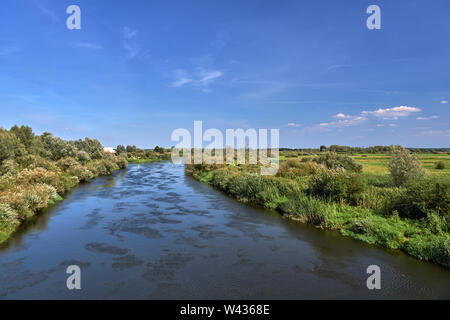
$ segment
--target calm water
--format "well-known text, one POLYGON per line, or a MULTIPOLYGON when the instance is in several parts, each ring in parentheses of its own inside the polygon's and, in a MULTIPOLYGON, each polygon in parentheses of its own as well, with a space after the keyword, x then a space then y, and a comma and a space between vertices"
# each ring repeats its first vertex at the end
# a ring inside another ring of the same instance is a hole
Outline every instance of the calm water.
POLYGON ((310 227, 283 220, 275 214, 244 205, 184 175, 183 168, 166 162, 140 165, 130 165, 128 169, 81 186, 73 190, 62 203, 50 209, 23 227, 7 245, 0 249, 0 298, 7 299, 27 298, 38 299, 56 298, 67 299, 93 298, 122 299, 263 299, 357 298, 450 298, 450 271, 412 258, 398 252, 392 252, 310 227), (82 271, 82 289, 71 291, 66 288, 66 267, 73 264, 80 266, 82 271), (366 267, 373 264, 381 266, 382 290, 371 291, 366 288, 366 267))

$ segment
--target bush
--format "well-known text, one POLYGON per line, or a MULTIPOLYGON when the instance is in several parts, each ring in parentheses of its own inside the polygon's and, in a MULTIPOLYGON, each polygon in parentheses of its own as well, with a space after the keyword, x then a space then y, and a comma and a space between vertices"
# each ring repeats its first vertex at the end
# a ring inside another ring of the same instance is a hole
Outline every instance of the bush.
POLYGON ((446 168, 444 161, 439 161, 435 163, 435 168, 439 170, 442 170, 446 168))
POLYGON ((331 169, 343 169, 355 172, 362 172, 362 165, 357 163, 354 159, 346 155, 341 155, 331 152, 319 155, 311 160, 319 164, 323 164, 326 168, 331 169))
POLYGON ((276 176, 283 177, 291 177, 291 178, 299 176, 305 176, 310 175, 316 173, 320 166, 315 162, 310 161, 306 161, 302 162, 296 159, 289 159, 280 163, 279 169, 276 176))
POLYGON ((401 217, 416 219, 426 218, 430 212, 439 216, 449 216, 450 202, 449 185, 436 182, 429 178, 417 180, 410 181, 406 187, 406 191, 403 197, 393 200, 395 201, 392 206, 392 209, 398 211, 401 217))
POLYGON ((415 179, 419 179, 424 176, 425 172, 417 158, 414 154, 412 154, 407 150, 400 146, 392 149, 392 157, 391 161, 389 165, 389 170, 396 186, 401 186, 405 184, 409 181, 415 179))
POLYGON ((409 254, 418 258, 422 260, 431 261, 435 263, 440 264, 450 269, 450 238, 445 235, 437 237, 435 236, 416 236, 409 240, 406 244, 406 250, 409 254))
POLYGON ((8 224, 12 223, 18 219, 19 217, 18 213, 14 210, 7 204, 0 203, 0 222, 2 222, 8 224))
POLYGON ((294 197, 289 198, 288 200, 280 204, 279 209, 282 212, 290 215, 299 220, 303 222, 308 223, 319 226, 325 223, 332 210, 330 206, 320 201, 320 200, 309 197, 303 194, 299 194, 294 197))
POLYGON ((341 170, 336 170, 322 169, 313 175, 309 183, 309 192, 313 195, 332 201, 346 201, 351 204, 356 204, 360 199, 365 187, 364 183, 359 174, 345 172, 341 170))

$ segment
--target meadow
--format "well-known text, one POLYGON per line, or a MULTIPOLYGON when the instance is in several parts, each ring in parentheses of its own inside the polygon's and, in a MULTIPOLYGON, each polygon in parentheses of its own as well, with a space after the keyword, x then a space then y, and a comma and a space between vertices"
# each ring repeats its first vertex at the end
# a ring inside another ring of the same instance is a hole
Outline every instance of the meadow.
POLYGON ((342 153, 313 151, 281 150, 280 155, 280 163, 277 176, 259 176, 257 165, 205 165, 186 165, 186 173, 244 202, 251 202, 277 211, 286 218, 314 225, 318 228, 337 231, 344 235, 372 244, 392 249, 399 249, 419 259, 432 262, 450 269, 450 219, 449 215, 450 201, 450 153, 430 153, 412 154, 407 150, 400 147, 391 153, 342 153))

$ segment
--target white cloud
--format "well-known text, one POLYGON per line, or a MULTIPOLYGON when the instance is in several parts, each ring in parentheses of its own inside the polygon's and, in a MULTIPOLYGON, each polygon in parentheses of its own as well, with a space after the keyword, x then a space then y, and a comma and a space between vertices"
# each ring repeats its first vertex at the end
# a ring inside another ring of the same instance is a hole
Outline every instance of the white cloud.
POLYGON ((53 22, 58 22, 59 20, 58 16, 52 11, 49 9, 45 7, 41 6, 40 9, 43 14, 49 16, 53 22))
POLYGON ((443 100, 439 102, 442 104, 446 104, 449 102, 447 100, 443 100))
POLYGON ((175 82, 174 80, 171 84, 172 87, 181 87, 186 84, 193 82, 193 80, 187 76, 185 72, 182 70, 175 70, 174 72, 175 82))
POLYGON ((352 117, 353 116, 342 114, 344 113, 339 113, 334 116, 332 117, 339 119, 351 119, 352 117))
POLYGON ((286 124, 290 127, 300 127, 301 125, 302 124, 292 123, 293 122, 286 124))
POLYGON ((384 109, 380 108, 378 110, 370 111, 362 111, 361 115, 374 115, 374 116, 382 119, 383 120, 396 120, 400 117, 406 117, 410 115, 412 113, 420 112, 421 110, 420 108, 405 106, 397 106, 399 107, 388 108, 384 109))
POLYGON ((384 127, 384 124, 378 124, 375 126, 380 127, 384 127))
POLYGON ((125 43, 124 45, 124 49, 126 50, 128 58, 134 58, 138 56, 140 51, 137 45, 138 44, 132 43, 125 43))
POLYGON ((98 50, 103 49, 102 46, 92 43, 79 42, 75 42, 71 44, 73 45, 72 46, 79 48, 83 48, 90 49, 98 50))
POLYGON ((123 32, 125 39, 131 39, 138 35, 138 31, 137 29, 133 29, 129 27, 125 26, 123 29, 123 32))
POLYGON ((202 78, 197 81, 197 83, 202 84, 210 82, 217 78, 221 77, 222 76, 222 72, 218 71, 202 71, 201 73, 203 74, 202 78))
POLYGON ((360 124, 367 120, 367 117, 361 116, 346 116, 351 118, 341 119, 337 121, 335 121, 324 123, 320 123, 319 126, 324 127, 346 127, 360 124))
POLYGON ((418 117, 415 119, 420 120, 426 120, 439 119, 440 117, 441 116, 433 115, 435 116, 423 117, 418 117))
POLYGON ((188 74, 185 70, 176 70, 173 72, 173 76, 175 79, 171 84, 172 87, 181 87, 185 85, 189 85, 200 88, 201 92, 208 93, 211 91, 208 87, 217 79, 223 75, 223 73, 219 71, 215 70, 207 71, 202 69, 198 69, 197 71, 192 74, 188 74))
POLYGON ((429 135, 446 136, 450 136, 450 130, 431 130, 427 131, 422 131, 421 134, 424 135, 429 135))

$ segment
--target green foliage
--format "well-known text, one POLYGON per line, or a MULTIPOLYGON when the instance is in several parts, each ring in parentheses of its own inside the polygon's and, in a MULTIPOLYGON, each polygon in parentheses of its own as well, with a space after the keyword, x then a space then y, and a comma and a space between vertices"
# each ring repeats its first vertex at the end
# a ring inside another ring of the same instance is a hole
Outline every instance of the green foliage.
POLYGON ((81 182, 87 181, 97 176, 110 174, 114 170, 127 167, 127 159, 102 151, 103 147, 98 140, 86 138, 78 141, 65 141, 47 132, 39 136, 35 136, 30 128, 25 126, 13 126, 10 131, 0 129, 0 242, 5 240, 22 221, 32 216, 45 207, 62 199, 60 195, 65 193, 81 182))
POLYGON ((419 179, 424 176, 425 172, 417 158, 417 156, 411 153, 407 150, 402 147, 398 146, 392 148, 392 157, 391 161, 389 165, 389 170, 393 179, 395 185, 400 186, 404 185, 409 181, 415 179, 419 179))
POLYGON ((4 130, 0 128, 0 165, 4 161, 8 159, 14 159, 21 156, 25 155, 26 151, 24 146, 16 135, 4 130))
MULTIPOLYGON (((334 156, 324 155, 323 160, 315 161, 309 155, 300 159, 285 157, 276 176, 258 176, 258 166, 250 165, 230 165, 219 167, 208 165, 186 165, 186 173, 244 202, 250 202, 278 211, 287 217, 325 229, 338 230, 344 235, 372 244, 376 244, 393 249, 400 249, 415 257, 449 267, 449 234, 450 228, 448 183, 437 177, 424 177, 415 170, 415 165, 406 165, 406 178, 400 187, 394 185, 388 175, 384 176, 377 174, 357 173, 358 169, 347 163, 347 159, 334 156)), ((401 165, 415 157, 400 150, 401 165)))
POLYGON ((435 168, 439 170, 442 170, 446 168, 445 163, 444 161, 439 161, 435 163, 435 168))
POLYGON ((312 177, 309 184, 309 191, 312 195, 317 196, 330 201, 346 201, 352 204, 357 204, 360 199, 365 187, 365 185, 359 174, 351 173, 340 170, 327 169, 323 168, 316 172, 312 177))
POLYGON ((405 248, 407 252, 411 255, 416 257, 422 260, 430 261, 444 266, 450 269, 450 238, 448 235, 438 236, 426 235, 424 236, 418 236, 411 239, 407 242, 405 248))
POLYGON ((326 152, 328 153, 320 154, 311 160, 319 164, 323 164, 326 168, 331 169, 343 169, 355 172, 362 172, 362 165, 358 164, 354 159, 346 155, 343 155, 332 152, 326 152))
POLYGON ((406 187, 406 191, 402 197, 395 199, 392 205, 392 209, 398 211, 401 217, 416 219, 426 218, 429 213, 436 214, 439 216, 449 216, 450 202, 449 185, 436 182, 429 178, 422 179, 409 181, 406 187))
POLYGON ((10 132, 16 135, 16 136, 20 141, 27 149, 31 148, 34 139, 34 135, 32 130, 31 128, 27 126, 23 126, 19 127, 16 125, 10 129, 10 132))

